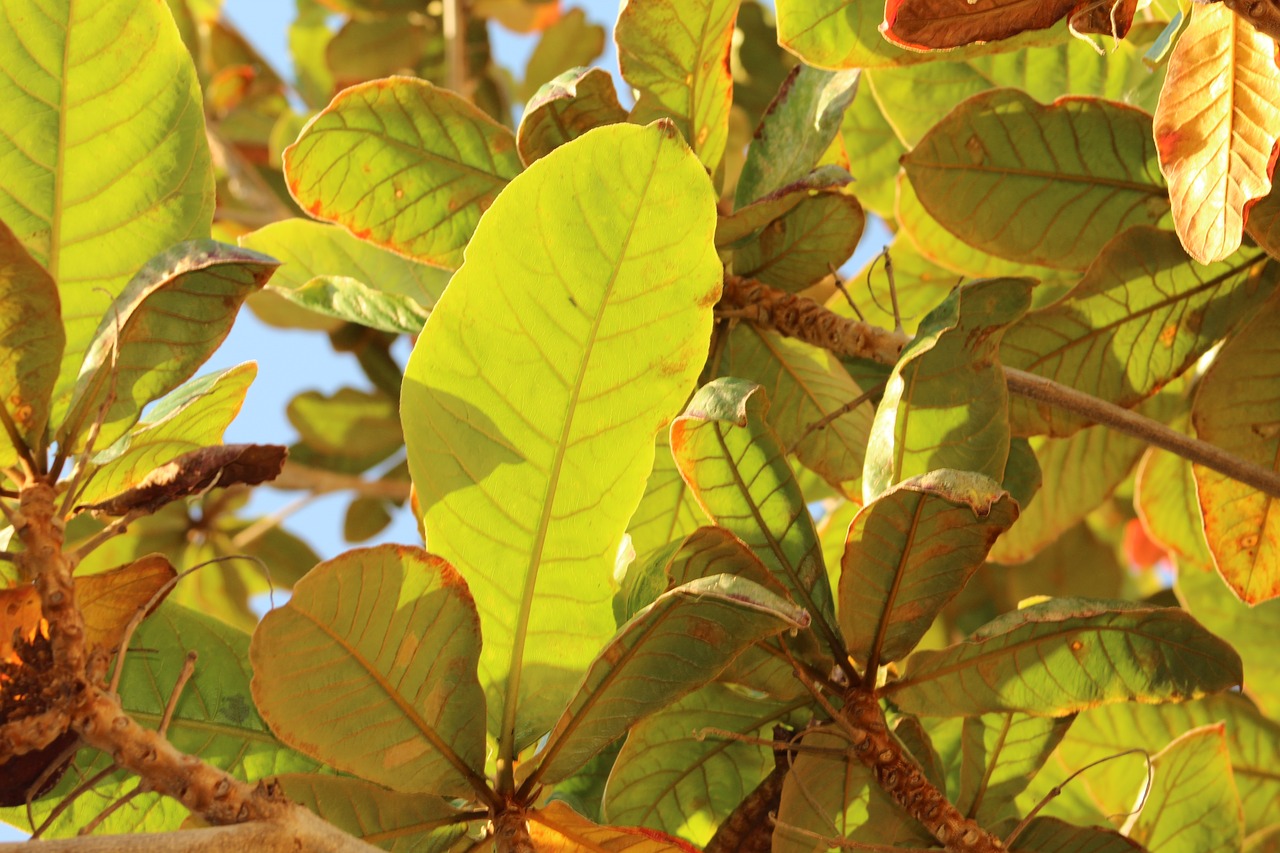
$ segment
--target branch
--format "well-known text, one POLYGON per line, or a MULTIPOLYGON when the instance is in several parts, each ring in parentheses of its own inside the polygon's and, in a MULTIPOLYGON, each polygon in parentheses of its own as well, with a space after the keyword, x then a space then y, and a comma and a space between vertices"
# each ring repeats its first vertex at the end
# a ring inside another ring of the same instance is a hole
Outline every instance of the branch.
MULTIPOLYGON (((829 351, 838 356, 869 359, 885 365, 894 365, 910 337, 837 315, 813 300, 786 293, 753 280, 728 276, 717 315, 738 317, 829 351)), ((1008 367, 1003 368, 1010 393, 1069 411, 1214 470, 1275 497, 1280 497, 1280 474, 1181 433, 1160 422, 1046 378, 1008 367)))
POLYGON ((368 480, 356 475, 343 474, 304 466, 289 460, 280 475, 270 482, 271 487, 283 490, 301 490, 323 493, 350 490, 364 497, 378 497, 393 500, 408 500, 410 487, 408 482, 393 480, 368 480))

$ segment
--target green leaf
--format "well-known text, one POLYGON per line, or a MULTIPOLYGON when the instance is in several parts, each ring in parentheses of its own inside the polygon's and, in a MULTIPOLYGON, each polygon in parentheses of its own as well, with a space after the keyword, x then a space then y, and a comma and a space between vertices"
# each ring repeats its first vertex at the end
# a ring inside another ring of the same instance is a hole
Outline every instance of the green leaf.
MULTIPOLYGON (((30 450, 42 451, 45 443, 45 428, 49 420, 52 396, 66 342, 58 290, 52 277, 31 255, 6 224, 0 220, 0 400, 18 435, 30 450)), ((8 452, 9 442, 3 439, 0 443, 0 461, 9 464, 16 461, 16 454, 8 452)))
MULTIPOLYGON (((1190 262, 1175 233, 1135 226, 1109 242, 1076 287, 1052 305, 1029 313, 1005 332, 999 355, 1004 366, 1026 370, 1123 407, 1133 407, 1183 373, 1247 316, 1251 316, 1274 289, 1280 274, 1280 266, 1265 263, 1267 255, 1257 250, 1241 250, 1225 260, 1206 265, 1190 262)), ((1009 413, 1017 434, 1071 435, 1085 423, 1081 418, 1044 404, 1015 399, 1009 413)))
POLYGON ((458 820, 461 811, 440 798, 395 792, 356 778, 305 774, 283 774, 276 779, 290 799, 300 803, 343 832, 396 853, 434 853, 447 850, 467 832, 467 822, 458 820))
MULTIPOLYGON (((1194 569, 1212 568, 1213 562, 1206 542, 1191 463, 1178 455, 1153 447, 1145 451, 1136 474, 1134 505, 1147 535, 1160 546, 1176 555, 1179 566, 1194 569)), ((1171 425, 1184 433, 1190 425, 1186 417, 1181 417, 1171 425)))
POLYGON ((856 193, 863 206, 887 220, 893 220, 900 157, 907 151, 890 125, 876 100, 870 86, 861 86, 850 105, 844 112, 840 132, 856 181, 856 193))
POLYGON ((471 797, 484 788, 483 694, 473 672, 480 648, 480 624, 463 579, 446 561, 415 548, 389 545, 350 551, 315 568, 296 585, 288 604, 267 614, 255 632, 250 653, 254 669, 253 691, 255 703, 282 740, 343 770, 402 792, 471 797))
POLYGON ((715 728, 748 737, 771 738, 771 724, 787 711, 776 702, 749 697, 722 684, 710 684, 650 716, 631 730, 609 777, 605 800, 608 820, 619 824, 648 827, 681 836, 695 845, 705 845, 732 811, 774 767, 773 751, 767 746, 712 734, 702 736, 702 729, 715 728))
POLYGON ((257 363, 249 362, 186 383, 161 399, 139 425, 93 459, 96 470, 77 496, 77 503, 94 503, 122 492, 140 483, 147 475, 181 455, 204 447, 221 443, 225 431, 240 410, 249 387, 257 375, 257 363))
POLYGON ((802 178, 742 207, 730 214, 720 216, 717 223, 716 244, 719 249, 729 249, 746 240, 772 222, 783 217, 824 187, 846 186, 850 179, 849 173, 842 167, 834 165, 823 165, 802 178))
POLYGON ((104 315, 90 345, 74 389, 67 415, 58 431, 59 444, 78 445, 93 422, 102 421, 96 440, 101 447, 114 441, 136 423, 144 406, 180 385, 215 351, 230 330, 240 305, 248 295, 262 287, 279 264, 273 259, 255 252, 210 241, 183 243, 153 259, 141 269, 104 315))
POLYGON ((1274 715, 1280 714, 1280 661, 1275 650, 1275 639, 1280 632, 1280 602, 1272 601, 1250 606, 1238 599, 1216 572, 1187 567, 1179 570, 1176 590, 1180 601, 1187 610, 1208 629, 1227 638, 1242 658, 1246 676, 1244 690, 1260 707, 1274 715))
POLYGON ((0 217, 58 285, 67 337, 53 399, 55 419, 59 420, 95 330, 114 299, 146 261, 180 241, 208 237, 214 206, 214 183, 199 85, 192 61, 165 4, 112 0, 87 6, 16 0, 4 4, 9 23, 0 32, 0 55, 6 58, 0 77, 0 161, 9 164, 0 172, 0 217))
POLYGON ((611 745, 591 759, 584 767, 568 779, 556 784, 552 799, 566 802, 572 809, 598 824, 604 823, 603 808, 604 791, 616 759, 623 745, 621 740, 611 745))
POLYGON ((560 146, 577 138, 595 127, 627 121, 627 111, 620 106, 611 75, 599 68, 575 68, 564 72, 541 87, 525 108, 517 133, 517 145, 520 156, 526 166, 560 146))
MULTIPOLYGON (((397 401, 380 392, 341 388, 329 397, 316 391, 303 392, 288 403, 287 414, 290 422, 299 433, 304 448, 327 463, 342 462, 341 468, 360 473, 383 461, 399 450, 404 442, 397 407, 397 401)), ((305 454, 296 454, 305 463, 310 461, 305 454)))
POLYGON ((1018 503, 1020 509, 1027 507, 1039 492, 1043 484, 1043 474, 1037 457, 1027 438, 1013 437, 1010 443, 1010 453, 1006 465, 1005 477, 1001 485, 1005 488, 1018 503))
POLYGON ((552 730, 533 775, 548 783, 569 777, 599 751, 622 736, 641 719, 673 703, 714 679, 739 653, 756 642, 785 631, 808 627, 808 613, 751 581, 727 573, 697 579, 665 593, 624 625, 593 661, 575 695, 552 730))
POLYGON ((636 563, 648 562, 662 547, 678 545, 683 538, 697 529, 705 517, 689 486, 683 479, 671 451, 668 431, 662 429, 656 438, 654 465, 639 505, 631 518, 628 528, 636 554, 636 563))
POLYGON ((818 165, 824 153, 839 134, 844 111, 853 99, 857 89, 858 72, 830 72, 802 65, 792 70, 767 110, 751 143, 735 194, 735 207, 740 208, 804 178, 818 165))
POLYGON ((346 541, 354 543, 366 541, 384 530, 392 521, 388 502, 383 499, 374 497, 362 497, 354 500, 348 505, 344 518, 343 529, 343 536, 346 541))
POLYGON ((920 651, 908 659, 905 677, 882 690, 903 710, 921 715, 970 715, 1014 711, 1044 716, 1062 716, 1107 703, 1136 700, 1146 702, 1186 701, 1238 685, 1244 680, 1239 657, 1229 645, 1208 632, 1183 611, 1130 602, 1083 599, 1054 599, 999 617, 963 642, 940 651, 920 651))
POLYGON ((964 471, 938 470, 910 479, 884 493, 860 511, 849 527, 839 586, 840 623, 849 654, 867 670, 902 658, 916 646, 942 608, 961 591, 975 571, 979 570, 994 540, 1016 520, 1019 509, 1008 493, 987 477, 964 471))
POLYGON ((446 268, 456 267, 482 213, 491 206, 497 195, 521 169, 513 134, 462 98, 422 80, 398 77, 356 85, 343 91, 307 125, 298 140, 284 152, 284 170, 291 194, 311 216, 340 224, 356 236, 410 258, 446 268))
POLYGON ((1009 450, 1010 434, 1006 411, 1008 398, 1002 369, 996 358, 1003 329, 1023 314, 1029 306, 1031 282, 1024 279, 993 279, 962 285, 922 322, 918 334, 906 348, 893 370, 873 423, 864 469, 863 495, 868 502, 896 483, 941 467, 980 473, 998 482, 1003 479, 1009 450))
POLYGON ((311 282, 296 290, 284 288, 274 290, 291 302, 320 314, 394 334, 403 333, 415 335, 420 332, 430 313, 417 302, 407 297, 390 295, 371 288, 356 279, 333 277, 326 277, 311 282))
POLYGON ((1144 853, 1144 848, 1115 831, 1094 826, 1077 826, 1052 817, 1040 817, 1033 820, 1024 832, 1018 836, 1011 849, 1031 853, 1135 853, 1144 853))
MULTIPOLYGON (((1280 342, 1275 334, 1280 318, 1280 301, 1270 300, 1247 326, 1225 345, 1199 383, 1191 414, 1197 437, 1272 472, 1280 466, 1280 422, 1273 402, 1280 372, 1280 342)), ((1280 596, 1280 514, 1274 512, 1276 499, 1204 466, 1193 466, 1208 544, 1219 573, 1245 603, 1257 604, 1280 596)))
POLYGON ((832 487, 847 495, 859 495, 864 456, 874 410, 869 400, 848 411, 846 407, 864 394, 839 362, 826 351, 744 322, 730 333, 722 358, 720 372, 725 375, 747 376, 760 383, 772 404, 767 414, 767 422, 776 432, 779 440, 803 465, 823 477, 832 487))
POLYGON ((778 439, 765 420, 769 402, 761 386, 736 378, 718 378, 700 388, 671 429, 672 450, 683 477, 690 485, 700 505, 714 522, 740 538, 819 624, 825 638, 836 624, 834 603, 813 522, 778 439))
POLYGON ((1244 839, 1244 818, 1239 796, 1234 783, 1224 724, 1220 722, 1192 730, 1181 736, 1152 758, 1153 782, 1140 813, 1130 818, 1124 829, 1125 835, 1156 853, 1226 853, 1240 850, 1244 839))
POLYGON ((334 36, 326 21, 329 11, 316 0, 295 0, 298 9, 297 16, 288 28, 288 41, 290 56, 295 73, 297 91, 309 107, 317 110, 327 104, 335 90, 333 76, 325 61, 326 48, 334 36))
POLYGON ((639 123, 646 123, 669 116, 709 172, 714 173, 725 151, 732 94, 729 55, 739 0, 653 0, 621 6, 615 30, 621 76, 639 93, 630 120, 639 123))
POLYGON ((1066 99, 1044 108, 1018 89, 999 89, 972 97, 936 125, 903 160, 903 166, 925 209, 957 237, 984 251, 1016 261, 1067 269, 1084 269, 1111 238, 1132 225, 1156 225, 1169 215, 1167 191, 1159 174, 1150 116, 1136 109, 1093 99, 1066 99))
MULTIPOLYGON (((920 322, 941 303, 961 280, 954 272, 927 259, 905 237, 893 239, 888 248, 892 263, 894 288, 899 315, 904 331, 914 335, 920 322)), ((884 271, 884 258, 878 255, 871 259, 847 281, 863 285, 862 292, 869 293, 869 299, 856 294, 854 301, 866 322, 885 328, 893 328, 896 324, 893 307, 895 301, 889 291, 888 277, 884 271)), ((838 291, 827 298, 826 307, 844 317, 857 317, 848 297, 838 291)), ((858 291, 847 284, 845 290, 858 291)), ((858 189, 861 196, 861 181, 858 189)))
POLYGON ((588 65, 602 53, 605 43, 605 31, 603 27, 587 22, 585 13, 580 7, 569 10, 543 31, 528 60, 521 89, 521 98, 527 100, 535 95, 542 86, 568 70, 588 65))
POLYGON ((416 20, 398 14, 397 16, 347 20, 329 40, 324 52, 325 62, 331 74, 335 90, 341 90, 370 81, 395 75, 428 76, 410 74, 422 65, 424 57, 433 47, 439 53, 443 45, 441 22, 425 16, 415 16, 416 20))
POLYGON ((984 826, 993 826, 1005 818, 1017 816, 1014 800, 1026 787, 1044 765, 1071 725, 1075 717, 1052 718, 1036 717, 1017 712, 966 717, 963 724, 963 747, 959 790, 954 803, 960 811, 984 826))
POLYGON ((457 273, 418 341, 407 368, 401 408, 412 473, 432 550, 449 558, 467 578, 485 629, 480 675, 489 695, 490 733, 523 748, 549 730, 600 646, 613 634, 612 577, 619 540, 644 491, 655 433, 686 399, 705 354, 722 272, 712 244, 715 199, 704 171, 669 125, 603 127, 539 160, 497 201, 468 247, 469 262, 457 273), (476 376, 501 377, 501 383, 477 382, 476 376))

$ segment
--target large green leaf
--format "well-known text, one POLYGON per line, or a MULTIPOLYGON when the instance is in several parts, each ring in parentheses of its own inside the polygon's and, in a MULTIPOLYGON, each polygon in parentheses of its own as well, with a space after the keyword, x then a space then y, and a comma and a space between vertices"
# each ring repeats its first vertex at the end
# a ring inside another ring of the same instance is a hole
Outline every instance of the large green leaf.
POLYGON ((183 454, 221 442, 225 431, 240 410, 249 387, 257 375, 257 364, 249 362, 244 364, 188 382, 160 400, 136 428, 94 457, 95 470, 76 499, 78 503, 93 503, 122 492, 136 485, 154 470, 183 454))
POLYGON ((214 184, 199 86, 193 64, 168 9, 161 3, 112 0, 87 5, 17 0, 5 3, 6 23, 0 31, 0 187, 0 217, 58 285, 67 334, 55 393, 55 415, 61 413, 95 329, 113 301, 143 264, 178 241, 208 237, 214 205, 214 184))
POLYGON ((735 193, 736 207, 741 208, 807 176, 819 163, 824 153, 839 134, 844 112, 855 96, 859 76, 857 72, 829 72, 802 65, 796 67, 786 79, 763 117, 750 146, 735 193))
POLYGON ((305 806, 329 823, 351 835, 395 853, 435 853, 449 849, 467 830, 467 823, 458 819, 461 811, 440 798, 392 791, 357 778, 294 773, 281 775, 276 780, 289 798, 305 806))
POLYGON ((467 264, 456 274, 414 349, 407 368, 401 409, 412 472, 431 549, 452 561, 467 579, 481 615, 485 639, 479 673, 489 695, 490 733, 523 748, 549 730, 600 646, 613 634, 612 573, 620 539, 646 485, 655 433, 686 399, 705 353, 722 272, 713 248, 714 196, 704 170, 669 124, 617 125, 600 128, 542 158, 504 192, 469 243, 467 264))
POLYGON ((817 622, 825 640, 836 624, 834 603, 813 522, 776 434, 764 421, 769 401, 760 386, 742 379, 718 378, 699 389, 684 412, 672 425, 672 449, 681 473, 709 517, 741 539, 817 622))
POLYGON ((255 252, 208 240, 181 244, 151 260, 143 267, 105 313, 88 349, 71 397, 68 413, 58 432, 59 443, 70 446, 82 442, 92 423, 100 421, 97 444, 104 447, 125 433, 137 420, 144 406, 188 380, 228 335, 243 299, 263 286, 279 263, 255 252))
MULTIPOLYGON (((1275 390, 1280 382, 1280 340, 1275 333, 1280 321, 1280 300, 1271 299, 1245 329, 1228 342, 1200 382, 1192 410, 1192 421, 1199 438, 1271 471, 1280 469, 1280 424, 1274 403, 1275 390)), ((1243 601, 1254 605, 1280 596, 1280 513, 1276 512, 1278 499, 1198 464, 1194 469, 1207 541, 1220 574, 1243 601)))
POLYGON ((808 627, 808 613, 751 581, 727 573, 696 579, 661 595, 654 603, 631 619, 597 655, 574 696, 553 729, 533 775, 551 783, 572 775, 591 757, 622 736, 639 720, 669 705, 714 679, 739 653, 756 642, 784 631, 808 627))
POLYGON ((341 388, 330 396, 316 391, 305 391, 289 402, 286 411, 288 419, 300 435, 301 445, 292 451, 296 461, 324 468, 357 473, 365 471, 399 451, 404 441, 398 413, 397 401, 378 391, 366 391, 350 388, 341 388))
POLYGON ((564 72, 541 87, 526 107, 517 130, 517 145, 522 162, 528 165, 558 147, 599 126, 627 121, 627 112, 619 104, 613 81, 608 72, 598 68, 575 68, 564 72))
POLYGON ((707 169, 714 174, 723 155, 728 135, 728 120, 732 97, 732 82, 728 60, 739 0, 652 0, 625 4, 620 10, 615 30, 619 65, 623 78, 639 92, 631 118, 636 122, 645 123, 669 116, 707 169))
POLYGON ((1182 610, 1121 601, 1082 599, 1054 599, 999 617, 961 643, 939 651, 920 651, 908 659, 905 677, 882 690, 903 710, 921 715, 970 715, 1014 711, 1047 716, 1062 716, 1107 703, 1138 700, 1146 702, 1186 701, 1238 685, 1244 680, 1240 658, 1228 644, 1208 632, 1182 610))
POLYGON ((936 125, 903 160, 903 165, 926 210, 950 231, 975 247, 1012 260, 1067 269, 1083 269, 1113 236, 1132 225, 1155 225, 1168 215, 1168 196, 1159 172, 1150 116, 1138 110, 1098 99, 1066 99, 1045 108, 1017 89, 999 89, 970 98, 936 125))
POLYGON ((284 152, 285 173, 292 196, 311 216, 339 223, 356 236, 416 260, 448 268, 456 267, 482 213, 521 168, 513 134, 459 96, 417 78, 395 77, 346 88, 305 127, 298 140, 284 152))
POLYGON ((389 545, 351 551, 316 567, 296 585, 288 603, 268 614, 255 632, 250 652, 254 667, 253 700, 282 740, 343 770, 402 792, 474 797, 484 784, 483 695, 474 670, 480 647, 480 624, 463 579, 446 561, 411 547, 389 545))
MULTIPOLYGON (((1264 252, 1245 249, 1224 260, 1206 266, 1190 262, 1175 233, 1136 226, 1110 241, 1074 289, 1056 303, 1026 315, 1005 332, 999 355, 1004 365, 1032 372, 1121 406, 1132 407, 1183 373, 1271 294, 1280 275, 1280 265, 1267 264, 1264 252)), ((1010 416, 1017 434, 1067 436, 1084 425, 1081 419, 1058 408, 1017 399, 1011 406, 1010 416)))
POLYGON ((1280 714, 1280 656, 1276 655, 1275 641, 1280 632, 1280 602, 1274 600, 1251 606, 1239 600, 1215 572, 1187 567, 1180 569, 1176 589, 1179 599, 1187 610, 1208 629, 1228 638, 1243 660, 1245 675, 1244 691, 1264 710, 1274 715, 1280 714))
POLYGON ((1240 850, 1244 836, 1244 816, 1238 792, 1234 783, 1224 723, 1220 722, 1194 729, 1179 737, 1152 758, 1153 780, 1140 812, 1126 823, 1125 834, 1154 853, 1233 853, 1240 850))
POLYGON ((993 826, 1005 818, 1016 816, 1014 798, 1023 791, 1044 765, 1071 725, 1074 717, 1053 718, 1037 717, 1018 712, 965 717, 963 727, 960 784, 954 803, 960 811, 984 826, 993 826))
POLYGON ((788 709, 775 702, 751 697, 719 684, 710 684, 652 715, 631 730, 615 764, 606 788, 605 807, 608 820, 626 825, 645 826, 681 836, 694 844, 704 845, 740 802, 774 767, 773 751, 766 746, 719 735, 700 736, 702 729, 715 728, 748 737, 771 738, 770 725, 788 709))
POLYGON ((902 658, 919 642, 939 613, 982 565, 993 541, 1017 519, 1018 505, 995 481, 975 473, 942 469, 915 477, 885 492, 859 512, 849 528, 839 584, 840 623, 849 654, 867 669, 902 658))
POLYGON ((864 467, 863 495, 868 502, 895 484, 928 471, 944 468, 980 473, 998 482, 1003 480, 1010 442, 1005 379, 997 358, 1002 331, 1029 308, 1031 282, 1024 279, 993 279, 962 285, 922 322, 918 333, 894 367, 873 424, 864 467))
MULTIPOLYGON (((66 342, 58 290, 52 277, 33 257, 4 222, 0 220, 0 401, 23 442, 32 450, 43 449, 44 431, 50 416, 51 400, 66 342)), ((0 443, 0 461, 9 464, 17 459, 7 439, 0 443)), ((0 132, 0 146, 4 137, 0 132)))

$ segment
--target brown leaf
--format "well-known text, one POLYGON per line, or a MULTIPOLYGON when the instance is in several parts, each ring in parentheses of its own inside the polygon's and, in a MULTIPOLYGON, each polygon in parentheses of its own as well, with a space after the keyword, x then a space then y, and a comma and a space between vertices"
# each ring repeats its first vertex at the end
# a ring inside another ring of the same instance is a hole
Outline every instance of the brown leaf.
POLYGON ((110 650, 118 646, 125 629, 139 608, 145 605, 176 576, 176 571, 168 559, 158 553, 143 557, 130 564, 118 567, 109 571, 76 579, 75 583, 77 603, 84 619, 86 631, 86 642, 110 650))
POLYGON ((237 444, 208 447, 189 452, 154 470, 136 486, 106 501, 78 506, 77 511, 88 510, 105 516, 123 516, 135 511, 153 512, 173 501, 217 487, 226 487, 237 484, 254 485, 274 479, 281 472, 288 449, 278 445, 237 444))
POLYGON ((1280 40, 1280 3, 1275 0, 1265 0, 1261 3, 1256 0, 1224 0, 1224 5, 1233 12, 1252 24, 1258 31, 1276 40, 1280 40))
POLYGON ((890 41, 900 46, 920 50, 943 49, 1008 38, 1028 30, 1044 29, 1056 23, 1075 8, 1079 0, 956 0, 888 0, 881 30, 890 41))
POLYGON ((1071 26, 1076 32, 1112 36, 1117 39, 1124 39, 1132 24, 1139 0, 1087 0, 1072 10, 1070 20, 1071 26))

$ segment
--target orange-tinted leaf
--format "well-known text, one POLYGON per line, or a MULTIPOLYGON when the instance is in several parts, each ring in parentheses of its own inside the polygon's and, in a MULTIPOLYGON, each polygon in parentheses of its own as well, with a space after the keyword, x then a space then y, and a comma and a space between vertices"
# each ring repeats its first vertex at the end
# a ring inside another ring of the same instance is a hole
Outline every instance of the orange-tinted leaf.
POLYGON ((85 621, 86 641, 89 645, 98 645, 109 650, 119 645, 125 629, 139 608, 148 604, 157 593, 176 576, 176 571, 167 558, 159 554, 150 554, 130 564, 103 573, 77 578, 75 585, 77 602, 85 621))
POLYGON ((1028 30, 1044 29, 1053 25, 1071 10, 1077 0, 955 0, 888 0, 882 31, 890 41, 903 47, 921 50, 953 48, 973 43, 1005 39, 1028 30))
POLYGON ((16 662, 13 642, 16 634, 23 639, 30 640, 38 629, 42 618, 42 611, 39 597, 32 584, 28 583, 6 589, 0 589, 0 662, 16 662))
POLYGON ((1276 43, 1221 4, 1193 5, 1189 25, 1176 44, 1153 121, 1161 169, 1167 179, 1177 231, 1189 254, 1204 264, 1224 258, 1240 246, 1245 211, 1251 201, 1266 196, 1270 190, 1276 141, 1280 136, 1280 104, 1275 96, 1280 84, 1280 71, 1275 62, 1276 43))
POLYGON ((529 834, 538 853, 638 853, 696 853, 696 847, 659 831, 637 827, 623 827, 601 826, 579 815, 563 802, 554 800, 544 808, 529 814, 529 834))

